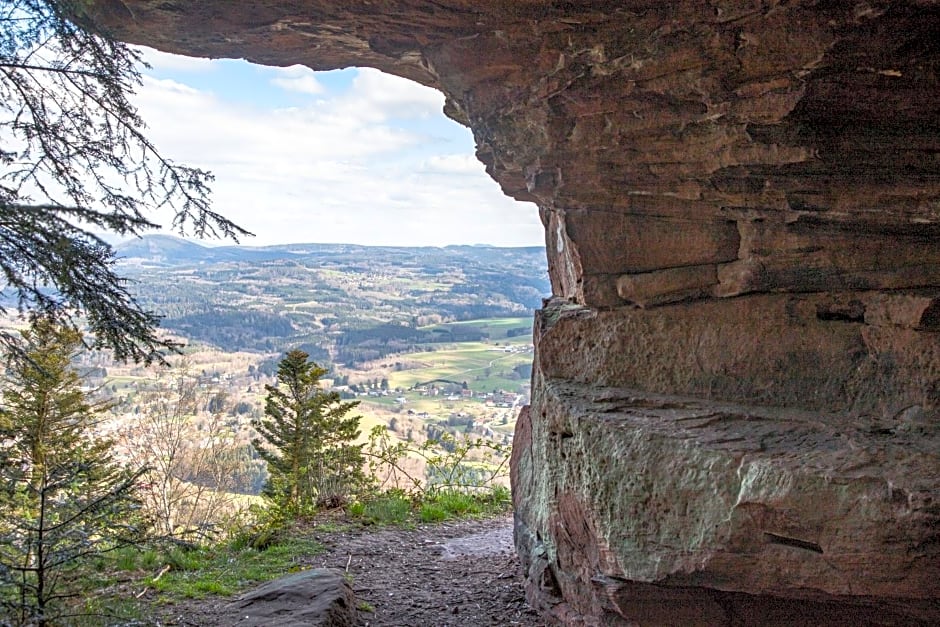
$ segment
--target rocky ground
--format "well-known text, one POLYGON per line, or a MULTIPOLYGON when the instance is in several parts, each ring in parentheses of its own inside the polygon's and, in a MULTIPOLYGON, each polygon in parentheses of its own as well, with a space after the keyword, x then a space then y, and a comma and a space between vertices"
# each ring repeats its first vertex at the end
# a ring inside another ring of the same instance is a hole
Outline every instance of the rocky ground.
MULTIPOLYGON (((512 519, 511 515, 483 520, 466 520, 419 526, 413 529, 356 527, 337 531, 330 525, 314 528, 309 532, 327 548, 322 554, 301 557, 303 567, 337 568, 347 573, 356 597, 360 627, 419 627, 510 626, 537 627, 545 624, 525 603, 520 565, 512 547, 512 519)), ((162 624, 210 626, 233 625, 239 618, 231 614, 230 599, 214 599, 167 607, 162 624)))

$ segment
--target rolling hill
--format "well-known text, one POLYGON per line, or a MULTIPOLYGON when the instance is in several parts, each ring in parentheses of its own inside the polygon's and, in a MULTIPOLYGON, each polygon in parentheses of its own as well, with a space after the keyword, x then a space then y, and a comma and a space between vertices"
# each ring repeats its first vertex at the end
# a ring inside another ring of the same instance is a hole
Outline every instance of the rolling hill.
POLYGON ((163 326, 188 338, 231 350, 274 352, 301 345, 319 359, 355 363, 434 343, 443 336, 428 329, 431 325, 455 321, 531 315, 549 292, 545 252, 542 247, 502 248, 483 246, 413 247, 376 247, 341 244, 301 244, 260 247, 233 246, 209 247, 169 236, 152 235, 116 245, 118 272, 132 280, 132 289, 143 305, 164 316, 163 326))

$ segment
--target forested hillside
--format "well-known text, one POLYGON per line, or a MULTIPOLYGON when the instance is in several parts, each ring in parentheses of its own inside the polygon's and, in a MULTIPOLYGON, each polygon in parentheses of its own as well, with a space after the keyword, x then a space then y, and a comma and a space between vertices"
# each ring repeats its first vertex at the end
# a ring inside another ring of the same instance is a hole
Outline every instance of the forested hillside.
POLYGON ((474 329, 461 329, 457 338, 449 328, 427 328, 440 323, 478 319, 529 315, 549 292, 544 248, 497 248, 485 246, 411 247, 375 247, 327 244, 209 248, 168 236, 150 236, 118 245, 119 272, 135 281, 132 287, 144 305, 164 315, 163 326, 187 338, 214 345, 226 351, 280 352, 300 345, 317 360, 351 365, 435 343, 473 340, 474 329))

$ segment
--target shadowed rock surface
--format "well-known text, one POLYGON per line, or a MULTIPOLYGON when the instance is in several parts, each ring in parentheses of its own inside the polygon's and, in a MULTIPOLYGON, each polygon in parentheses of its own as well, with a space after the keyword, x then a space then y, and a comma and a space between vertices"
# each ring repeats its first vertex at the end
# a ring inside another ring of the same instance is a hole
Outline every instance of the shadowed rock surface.
POLYGON ((933 0, 863 1, 696 0, 600 2, 422 0, 250 2, 160 0, 99 0, 91 4, 101 23, 122 38, 173 52, 324 69, 367 64, 441 89, 449 116, 473 129, 478 156, 508 195, 537 203, 545 229, 554 298, 537 317, 532 406, 519 422, 513 466, 517 512, 516 545, 528 570, 528 598, 547 616, 571 625, 937 624, 940 616, 940 187, 940 3, 933 0))
POLYGON ((312 569, 272 581, 245 594, 228 606, 229 624, 247 627, 267 627, 275 625, 282 627, 352 627, 358 623, 353 592, 344 578, 343 572, 337 569, 312 569))

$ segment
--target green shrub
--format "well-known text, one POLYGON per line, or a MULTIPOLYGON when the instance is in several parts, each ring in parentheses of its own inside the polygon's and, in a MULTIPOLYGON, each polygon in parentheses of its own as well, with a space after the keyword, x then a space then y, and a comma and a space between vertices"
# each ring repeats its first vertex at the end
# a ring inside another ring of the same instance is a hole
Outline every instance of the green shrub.
POLYGON ((117 570, 124 571, 133 571, 138 569, 141 555, 137 548, 128 547, 117 550, 114 559, 114 566, 117 570))
POLYGON ((168 551, 165 557, 165 563, 169 565, 172 569, 180 571, 192 571, 199 570, 202 566, 202 551, 174 547, 168 551))
POLYGON ((479 498, 472 494, 467 493, 454 490, 443 490, 438 492, 431 497, 433 502, 450 515, 455 516, 462 516, 482 513, 483 508, 479 498))
POLYGON ((490 492, 485 496, 488 503, 499 510, 507 510, 512 506, 511 492, 509 488, 502 485, 496 484, 491 487, 490 492))
POLYGON ((279 542, 283 537, 288 526, 295 520, 299 518, 307 518, 306 513, 296 511, 292 508, 281 506, 270 502, 268 507, 253 505, 249 512, 251 523, 244 526, 233 535, 232 548, 239 550, 246 548, 262 550, 279 542))
POLYGON ((426 523, 439 522, 445 520, 449 517, 447 511, 437 503, 423 503, 419 513, 419 517, 421 521, 426 523))
POLYGON ((390 492, 364 503, 363 516, 367 522, 374 524, 402 524, 408 521, 412 508, 411 501, 402 494, 390 492))
POLYGON ((160 562, 160 557, 157 551, 149 549, 142 552, 139 556, 139 567, 143 569, 150 570, 156 568, 160 562))

